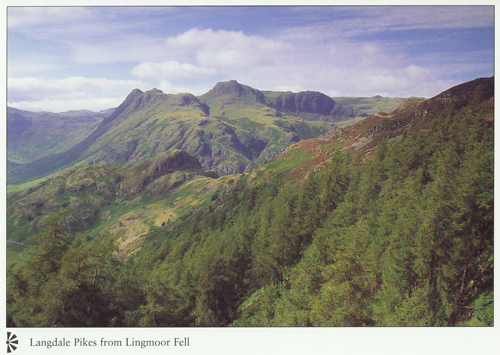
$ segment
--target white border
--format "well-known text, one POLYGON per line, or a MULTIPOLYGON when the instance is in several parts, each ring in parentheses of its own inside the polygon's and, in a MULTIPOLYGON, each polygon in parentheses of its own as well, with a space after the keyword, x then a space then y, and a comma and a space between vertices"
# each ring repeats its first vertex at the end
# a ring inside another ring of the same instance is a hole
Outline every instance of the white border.
MULTIPOLYGON (((6 107, 0 115, 4 129, 0 137, 0 146, 3 150, 0 155, 0 181, 3 187, 1 198, 0 230, 3 237, 0 243, 0 254, 4 258, 0 263, 0 325, 0 337, 6 337, 7 330, 15 333, 20 340, 20 347, 11 354, 177 354, 187 355, 216 354, 246 355, 263 354, 340 354, 431 355, 451 354, 455 355, 486 354, 500 354, 500 313, 498 309, 500 304, 499 293, 495 296, 495 314, 496 326, 491 328, 288 328, 73 328, 5 328, 5 287, 6 223, 5 216, 6 194, 5 188, 6 184, 5 170, 6 164, 6 107), (109 340, 122 340, 126 338, 159 340, 190 337, 190 347, 159 347, 143 349, 123 346, 110 351, 110 348, 73 346, 74 338, 82 338, 99 341, 103 337, 109 340), (71 347, 36 348, 29 346, 30 341, 56 339, 60 340, 64 338, 73 342, 71 347)), ((422 1, 418 2, 398 1, 366 1, 344 2, 323 0, 310 2, 284 1, 252 1, 218 0, 209 2, 205 1, 135 1, 119 0, 102 2, 98 1, 20 1, 4 0, 2 4, 2 14, 0 18, 2 48, 6 48, 6 15, 8 6, 142 6, 253 5, 498 5, 500 1, 422 1)), ((6 49, 1 59, 3 65, 1 97, 6 104, 6 49)), ((497 29, 495 27, 495 38, 499 38, 497 29)), ((499 190, 495 179, 495 191, 499 190)), ((498 270, 498 264, 495 260, 495 269, 498 270)), ((499 14, 496 10, 495 23, 499 14)), ((6 352, 6 344, 4 349, 0 353, 6 352)))

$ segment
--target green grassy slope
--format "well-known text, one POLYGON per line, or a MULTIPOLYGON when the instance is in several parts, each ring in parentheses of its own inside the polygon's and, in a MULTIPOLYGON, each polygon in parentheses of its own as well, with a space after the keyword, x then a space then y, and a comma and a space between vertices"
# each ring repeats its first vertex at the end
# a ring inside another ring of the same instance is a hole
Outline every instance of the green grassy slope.
MULTIPOLYGON (((86 232, 92 239, 101 233, 127 229, 127 235, 133 235, 137 238, 148 233, 149 229, 173 222, 184 213, 189 213, 189 207, 202 203, 224 182, 205 177, 204 170, 195 158, 182 151, 174 150, 157 155, 152 158, 134 165, 114 166, 102 163, 88 166, 70 168, 26 189, 9 193, 7 199, 7 239, 13 242, 31 244, 29 238, 45 227, 45 221, 60 210, 69 209, 66 222, 70 225, 73 232, 86 232)), ((17 250, 20 244, 9 244, 8 249, 17 250)))

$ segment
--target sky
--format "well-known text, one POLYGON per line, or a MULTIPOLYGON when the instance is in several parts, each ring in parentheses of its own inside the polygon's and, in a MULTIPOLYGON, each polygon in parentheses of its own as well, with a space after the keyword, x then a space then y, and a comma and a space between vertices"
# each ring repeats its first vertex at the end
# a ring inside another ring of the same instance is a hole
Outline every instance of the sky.
POLYGON ((7 105, 25 110, 59 112, 84 109, 98 111, 118 106, 134 88, 146 91, 156 88, 166 93, 188 92, 198 96, 207 92, 219 81, 233 80, 260 90, 287 91, 319 91, 333 97, 348 96, 432 97, 453 86, 480 77, 488 77, 494 75, 494 6, 261 6, 67 7, 7 7, 7 105))

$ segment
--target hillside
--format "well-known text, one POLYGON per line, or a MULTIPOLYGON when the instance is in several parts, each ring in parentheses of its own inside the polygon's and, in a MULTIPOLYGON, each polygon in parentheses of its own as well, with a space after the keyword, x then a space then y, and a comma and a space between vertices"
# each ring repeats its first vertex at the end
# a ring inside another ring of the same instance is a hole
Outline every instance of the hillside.
POLYGON ((120 230, 126 230, 126 236, 135 240, 147 234, 151 228, 173 222, 187 210, 195 206, 217 190, 222 181, 212 180, 218 176, 213 172, 206 172, 197 159, 180 150, 170 150, 140 163, 129 165, 111 165, 102 163, 68 169, 35 186, 28 189, 8 194, 8 216, 7 225, 9 242, 31 243, 30 238, 44 228, 47 220, 55 213, 65 209, 69 210, 64 220, 73 232, 86 232, 91 239, 104 232, 115 233, 120 230), (201 185, 203 189, 197 190, 196 186, 201 185), (179 196, 184 196, 179 202, 179 196))
POLYGON ((428 100, 413 98, 403 100, 393 111, 388 114, 381 112, 377 114, 368 116, 363 120, 332 132, 328 137, 319 139, 305 140, 297 143, 287 149, 279 156, 271 160, 273 165, 280 167, 285 166, 284 162, 294 160, 293 156, 307 156, 307 159, 300 159, 294 163, 294 168, 288 176, 298 175, 301 179, 304 171, 308 172, 312 170, 319 171, 329 163, 331 153, 340 149, 343 152, 353 151, 357 153, 363 161, 373 155, 381 141, 394 142, 400 139, 410 128, 421 125, 425 130, 428 123, 449 112, 454 112, 472 103, 484 114, 486 120, 493 120, 494 107, 493 92, 494 79, 493 78, 482 78, 456 86, 428 100))
MULTIPOLYGON (((31 261, 9 270, 8 303, 8 323, 12 326, 330 326, 493 326, 493 187, 494 181, 493 78, 482 78, 454 87, 428 100, 408 99, 389 114, 379 114, 322 138, 299 141, 261 167, 249 173, 217 177, 184 152, 165 153, 136 164, 110 166, 103 163, 71 169, 32 188, 8 195, 8 237, 24 244, 22 229, 43 221, 44 231, 32 241, 38 245, 23 256, 31 261), (71 235, 79 228, 91 242, 71 235), (66 203, 67 211, 56 214, 66 203), (63 228, 69 223, 73 231, 63 228)), ((256 100, 258 94, 243 87, 244 100, 256 100)), ((201 108, 215 98, 205 97, 206 102, 193 103, 201 108)), ((239 102, 224 98, 226 107, 239 102)))

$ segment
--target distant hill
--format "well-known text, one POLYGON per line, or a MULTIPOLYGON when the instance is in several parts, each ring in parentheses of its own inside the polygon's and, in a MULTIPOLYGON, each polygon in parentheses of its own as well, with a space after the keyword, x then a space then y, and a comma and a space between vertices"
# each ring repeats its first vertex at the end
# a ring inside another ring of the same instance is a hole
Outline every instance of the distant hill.
MULTIPOLYGON (((379 95, 371 97, 333 97, 334 100, 340 104, 349 107, 354 110, 356 116, 365 117, 369 115, 375 115, 381 112, 388 113, 392 112, 400 103, 406 100, 405 98, 397 98, 383 97, 379 95)), ((425 98, 418 98, 423 100, 425 98)))
POLYGON ((61 113, 39 112, 33 112, 7 107, 7 158, 9 162, 20 164, 27 163, 38 159, 44 156, 64 151, 70 148, 76 143, 82 140, 95 129, 102 120, 110 114, 109 110, 99 112, 95 112, 83 110, 79 111, 70 111, 61 113))

